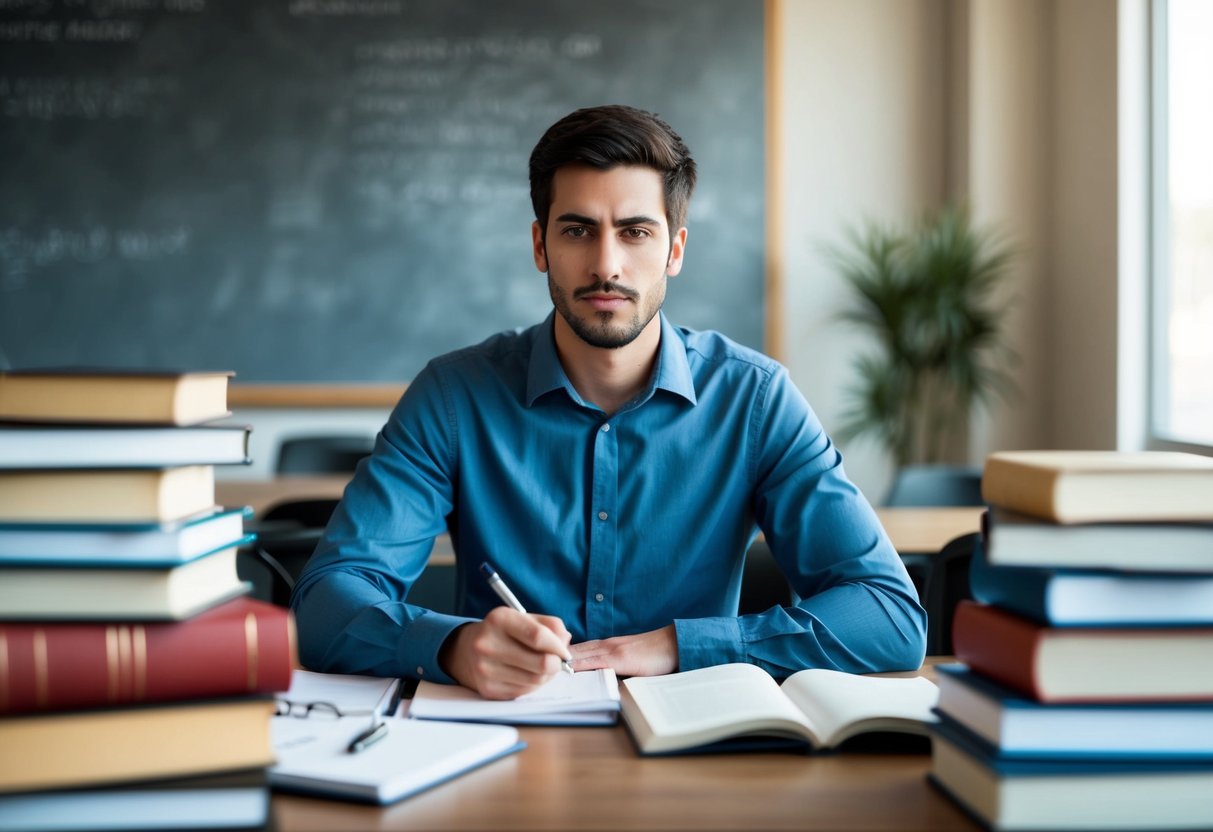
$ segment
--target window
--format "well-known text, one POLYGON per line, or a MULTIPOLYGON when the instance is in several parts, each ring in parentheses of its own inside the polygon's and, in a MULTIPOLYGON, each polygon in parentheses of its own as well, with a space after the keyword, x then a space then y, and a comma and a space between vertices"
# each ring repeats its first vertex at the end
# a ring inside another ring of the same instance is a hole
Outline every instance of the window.
POLYGON ((1154 11, 1152 106, 1152 214, 1153 302, 1151 432, 1155 440, 1213 447, 1213 102, 1213 3, 1208 0, 1155 0, 1154 11))

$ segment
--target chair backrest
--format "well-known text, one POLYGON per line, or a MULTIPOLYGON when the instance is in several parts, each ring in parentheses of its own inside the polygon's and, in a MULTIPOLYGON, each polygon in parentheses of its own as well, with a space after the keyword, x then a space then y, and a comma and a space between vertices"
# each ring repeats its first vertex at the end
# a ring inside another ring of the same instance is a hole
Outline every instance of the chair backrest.
MULTIPOLYGON (((286 501, 268 508, 257 522, 258 540, 246 550, 248 556, 240 561, 241 578, 253 582, 253 595, 281 606, 287 606, 295 584, 313 553, 339 501, 333 498, 286 501)), ((450 563, 430 563, 410 589, 408 602, 445 614, 456 614, 456 568, 450 563)))
POLYGON ((969 575, 972 557, 976 546, 981 538, 981 533, 975 532, 957 537, 947 543, 934 558, 927 580, 924 606, 928 615, 927 650, 928 655, 946 655, 952 653, 952 627, 956 606, 962 600, 972 598, 969 575))
POLYGON ((316 474, 353 472, 360 460, 371 454, 375 442, 374 437, 365 435, 332 435, 328 436, 305 436, 293 437, 282 440, 279 446, 275 468, 276 474, 316 474))
POLYGON ((921 465, 903 467, 898 471, 891 489, 885 501, 885 505, 891 507, 903 506, 910 507, 980 506, 984 504, 981 495, 982 468, 970 466, 921 465))
POLYGON ((240 578, 252 582, 254 596, 281 606, 287 606, 295 583, 313 552, 339 500, 335 498, 290 500, 271 506, 250 528, 258 534, 256 541, 244 550, 249 557, 240 560, 240 578))
POLYGON ((739 609, 739 615, 762 612, 774 606, 786 606, 792 602, 792 592, 787 580, 774 558, 767 543, 759 538, 751 546, 747 553, 743 571, 739 609))

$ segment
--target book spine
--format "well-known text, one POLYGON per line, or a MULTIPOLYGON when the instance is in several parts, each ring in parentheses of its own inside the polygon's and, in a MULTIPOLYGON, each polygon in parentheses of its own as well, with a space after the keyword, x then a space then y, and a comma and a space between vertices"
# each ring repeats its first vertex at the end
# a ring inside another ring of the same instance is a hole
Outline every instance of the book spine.
POLYGON ((1021 464, 1014 461, 992 457, 986 460, 982 480, 982 496, 985 503, 1056 522, 1060 520, 1057 514, 1055 501, 1057 485, 1056 472, 1021 464))
POLYGON ((187 621, 158 623, 0 624, 0 715, 43 712, 267 693, 288 689, 296 650, 293 619, 287 609, 248 599, 238 599, 187 621))
POLYGON ((1053 578, 1052 570, 1023 567, 999 567, 990 565, 984 542, 976 546, 970 564, 969 580, 973 598, 980 603, 1002 607, 1039 622, 1050 622, 1051 618, 1048 601, 1050 585, 1053 578))
POLYGON ((1041 638, 1040 627, 1034 623, 994 607, 962 600, 957 606, 953 622, 953 649, 957 659, 975 671, 1036 699, 1041 700, 1036 663, 1041 638))

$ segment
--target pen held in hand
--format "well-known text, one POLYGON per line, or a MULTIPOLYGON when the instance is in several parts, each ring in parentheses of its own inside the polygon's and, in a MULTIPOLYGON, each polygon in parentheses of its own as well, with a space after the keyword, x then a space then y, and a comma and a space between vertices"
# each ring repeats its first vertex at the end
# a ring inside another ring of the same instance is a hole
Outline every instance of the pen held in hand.
MULTIPOLYGON (((487 579, 490 586, 505 604, 516 611, 525 614, 526 610, 513 593, 489 563, 482 562, 480 569, 487 579)), ((562 670, 570 674, 574 672, 571 661, 567 659, 561 659, 562 670)))

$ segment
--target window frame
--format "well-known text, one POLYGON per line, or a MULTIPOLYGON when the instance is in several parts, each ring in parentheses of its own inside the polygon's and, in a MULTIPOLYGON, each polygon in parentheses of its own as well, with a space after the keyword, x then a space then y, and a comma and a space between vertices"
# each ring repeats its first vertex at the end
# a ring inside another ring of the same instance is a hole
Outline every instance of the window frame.
POLYGON ((1150 0, 1148 70, 1149 77, 1148 128, 1148 297, 1146 407, 1146 445, 1148 449, 1182 451, 1213 455, 1213 444, 1180 439, 1161 429, 1170 407, 1169 339, 1168 322, 1171 286, 1169 187, 1169 99, 1168 0, 1150 0))

